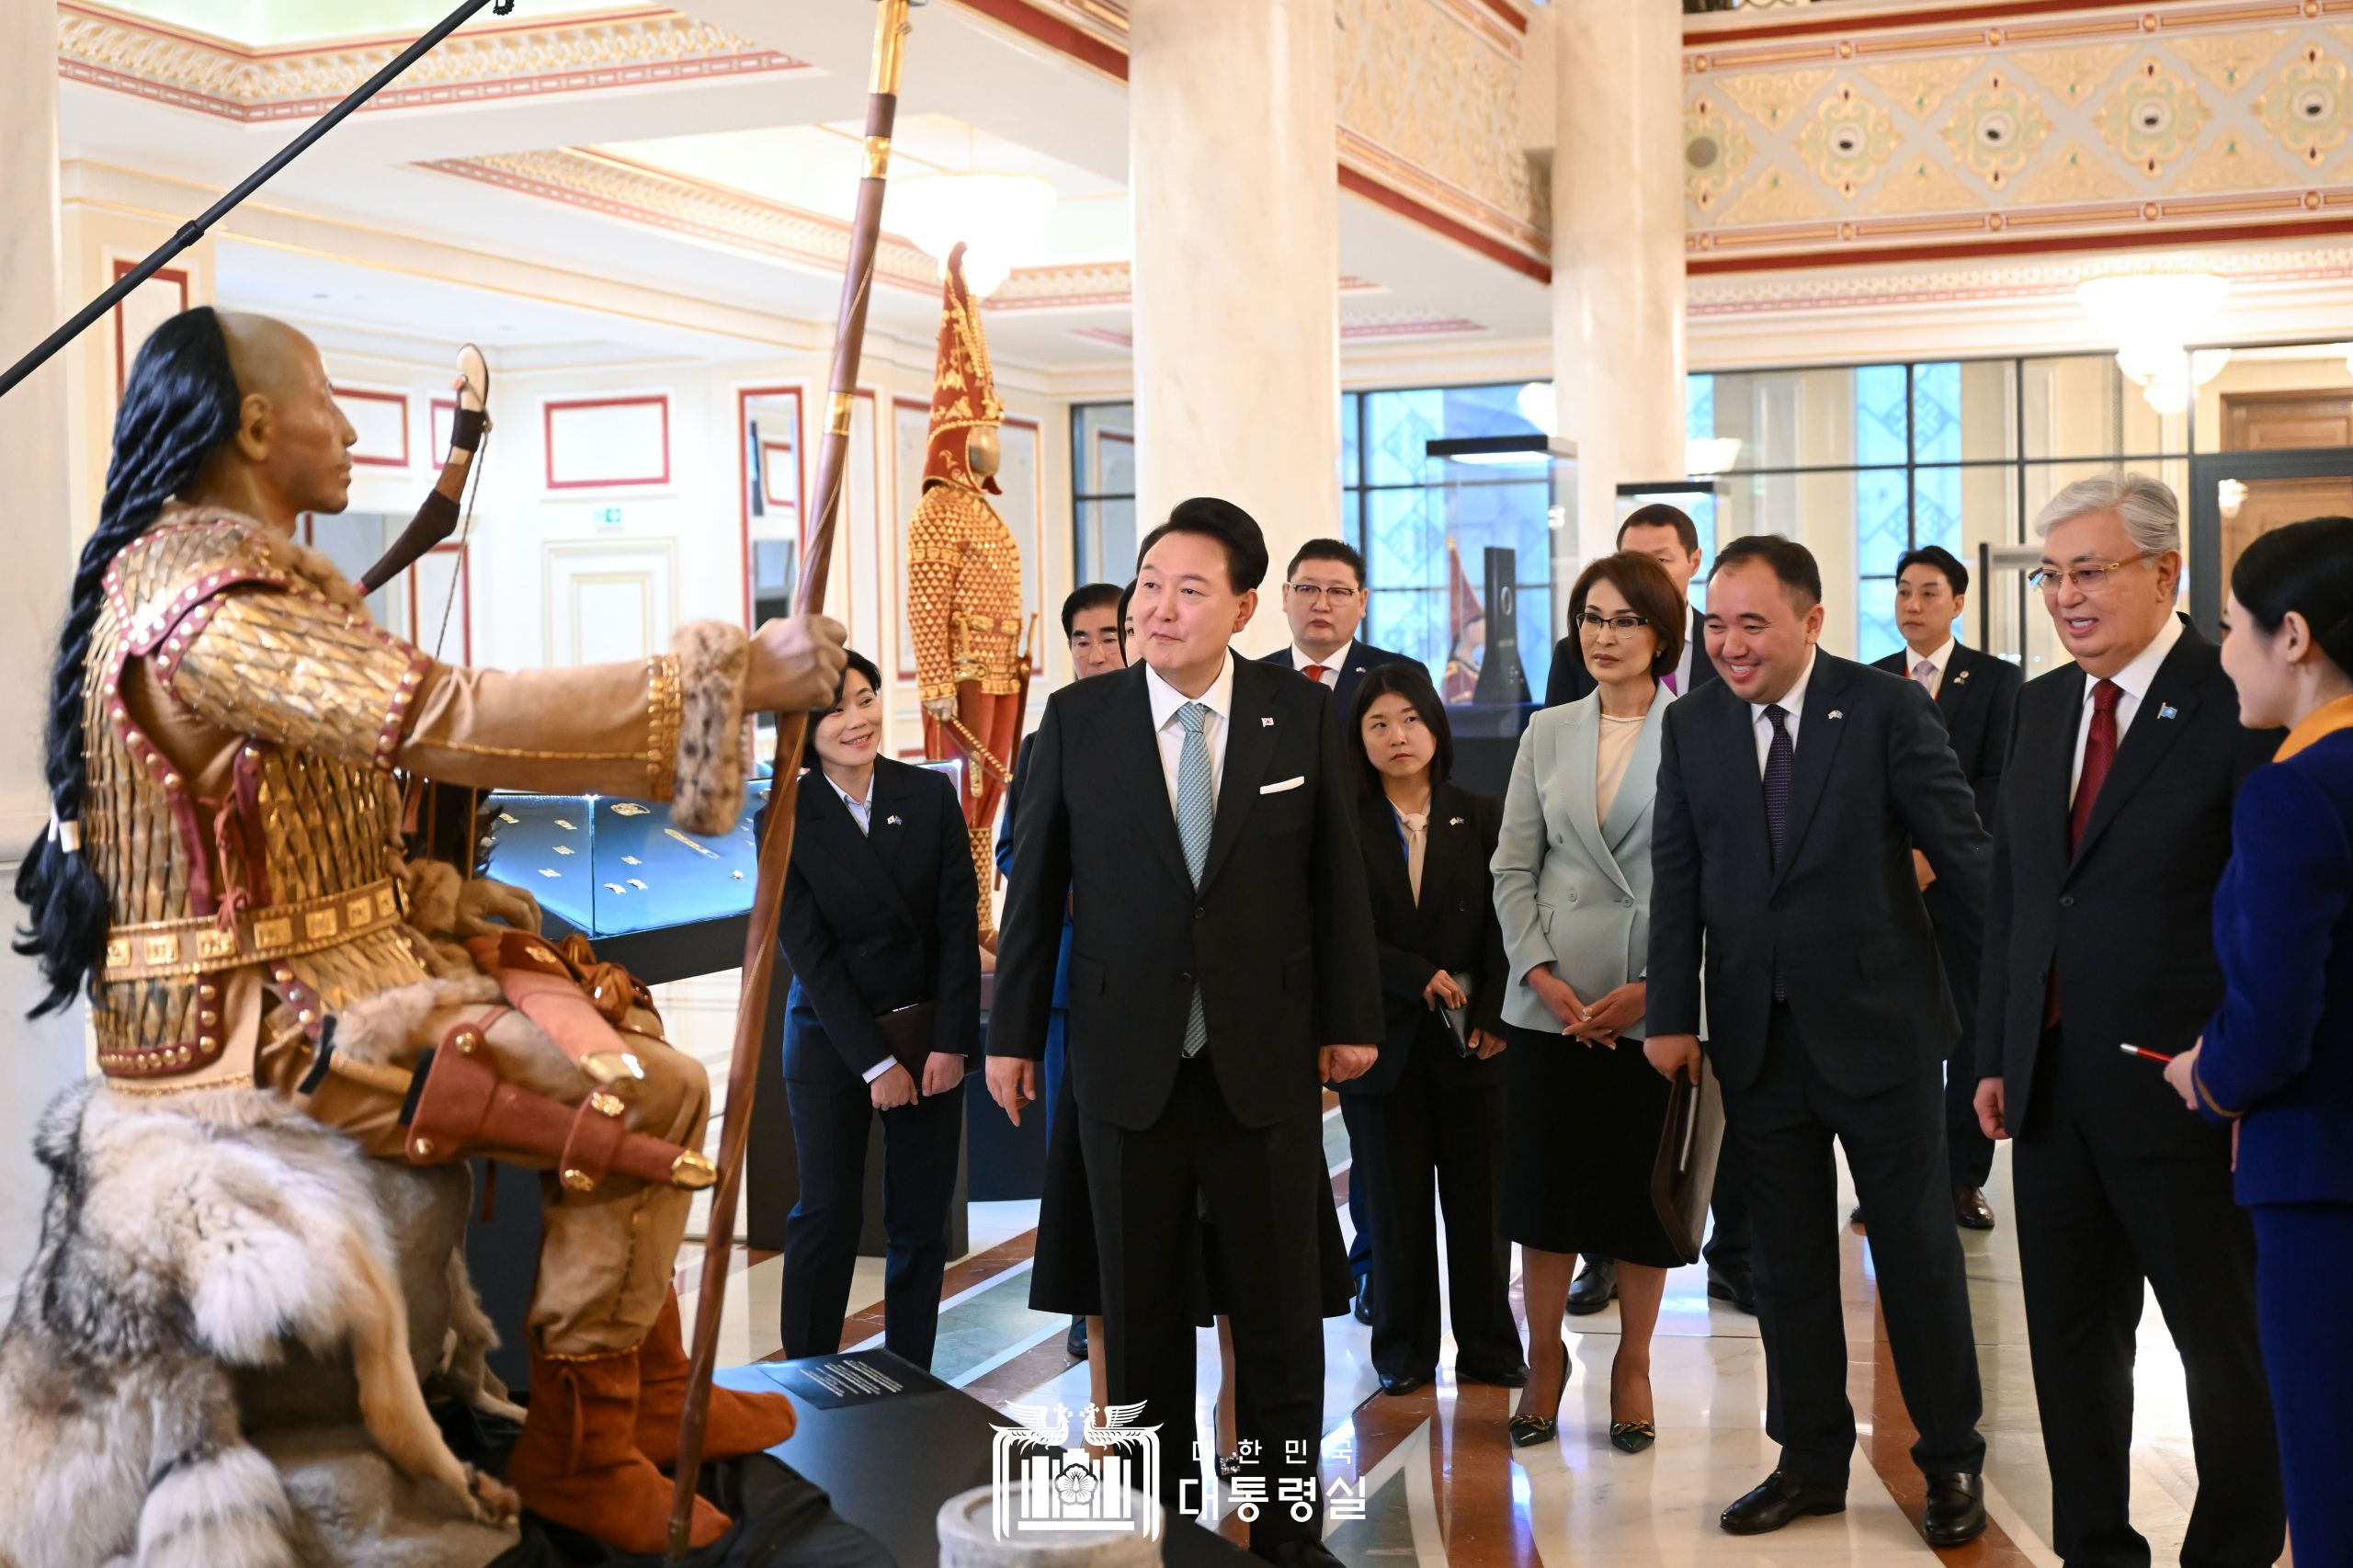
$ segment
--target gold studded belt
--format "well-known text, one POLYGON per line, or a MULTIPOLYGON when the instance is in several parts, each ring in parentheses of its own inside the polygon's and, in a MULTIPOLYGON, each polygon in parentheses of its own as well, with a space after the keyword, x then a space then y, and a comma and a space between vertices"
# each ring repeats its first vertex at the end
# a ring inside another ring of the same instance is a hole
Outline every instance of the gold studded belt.
POLYGON ((193 976, 304 954, 336 946, 397 924, 402 915, 393 882, 387 879, 349 891, 239 913, 228 927, 210 915, 111 926, 107 940, 100 979, 108 983, 193 976))

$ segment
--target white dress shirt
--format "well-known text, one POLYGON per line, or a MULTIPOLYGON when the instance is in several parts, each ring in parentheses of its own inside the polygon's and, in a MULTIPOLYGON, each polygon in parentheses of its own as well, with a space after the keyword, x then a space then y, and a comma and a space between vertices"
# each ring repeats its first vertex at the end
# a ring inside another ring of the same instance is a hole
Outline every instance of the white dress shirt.
MULTIPOLYGON (((1773 705, 1782 708, 1787 714, 1782 726, 1790 737, 1793 755, 1798 742, 1798 735, 1805 694, 1814 665, 1814 653, 1810 649, 1804 669, 1791 688, 1773 705)), ((1766 704, 1750 703, 1760 778, 1766 770, 1773 733, 1772 726, 1766 717, 1766 704)))
MULTIPOLYGON (((2110 677, 2121 691, 2115 713, 2117 738, 2120 747, 2162 664, 2180 638, 2184 627, 2177 616, 2168 612, 2165 624, 2154 640, 2121 670, 2110 677)), ((2081 778, 2090 724, 2094 710, 2097 679, 2086 674, 2071 772, 2070 801, 2081 778)))
POLYGON ((1354 642, 1353 638, 1325 659, 1315 659, 1295 642, 1290 650, 1294 669, 1303 672, 1310 664, 1320 665, 1324 670, 1320 682, 1328 689, 1336 689, 1341 674, 1353 652, 1354 642))
POLYGON ((867 788, 867 796, 863 799, 854 798, 836 782, 830 774, 823 774, 826 782, 841 800, 861 834, 870 837, 870 812, 873 776, 870 773, 867 788))
POLYGON ((1229 648, 1213 684, 1198 699, 1188 698, 1164 680, 1156 670, 1147 665, 1146 681, 1154 725, 1173 818, 1177 805, 1178 772, 1186 730, 1176 715, 1188 702, 1199 700, 1211 710, 1203 733, 1211 753, 1212 800, 1221 785, 1232 711, 1234 675, 1233 658, 1229 648))
POLYGON ((1933 699, 1938 696, 1957 645, 1957 640, 1949 634, 1940 647, 1925 657, 1934 669, 1933 676, 1926 682, 1920 682, 1915 672, 1922 659, 1907 643, 1904 650, 1904 676, 1922 685, 1933 699))
MULTIPOLYGON (((821 768, 821 775, 841 801, 862 835, 870 837, 870 812, 873 784, 873 774, 869 775, 866 798, 860 799, 852 796, 821 768)), ((864 1081, 870 1085, 897 1064, 895 1057, 886 1056, 883 1060, 866 1070, 863 1075, 864 1081)))

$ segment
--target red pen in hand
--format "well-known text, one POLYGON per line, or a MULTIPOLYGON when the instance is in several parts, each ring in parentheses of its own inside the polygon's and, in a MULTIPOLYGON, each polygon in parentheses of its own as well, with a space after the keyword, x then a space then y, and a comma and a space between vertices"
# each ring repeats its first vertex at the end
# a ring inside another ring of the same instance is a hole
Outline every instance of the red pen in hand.
POLYGON ((2121 1043, 2119 1049, 2125 1054, 2162 1063, 2170 1063, 2175 1060, 2174 1056, 2151 1051, 2127 1043, 2121 1043))

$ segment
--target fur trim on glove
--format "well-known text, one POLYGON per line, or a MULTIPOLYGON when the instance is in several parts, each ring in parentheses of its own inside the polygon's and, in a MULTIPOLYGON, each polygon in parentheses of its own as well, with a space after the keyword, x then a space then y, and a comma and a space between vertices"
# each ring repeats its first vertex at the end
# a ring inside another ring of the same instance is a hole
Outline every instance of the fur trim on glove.
POLYGON ((685 832, 710 836, 733 831, 741 813, 748 760, 744 733, 743 692, 748 666, 748 636, 743 629, 722 622, 707 620, 688 623, 676 632, 672 648, 679 662, 680 710, 671 819, 685 832))

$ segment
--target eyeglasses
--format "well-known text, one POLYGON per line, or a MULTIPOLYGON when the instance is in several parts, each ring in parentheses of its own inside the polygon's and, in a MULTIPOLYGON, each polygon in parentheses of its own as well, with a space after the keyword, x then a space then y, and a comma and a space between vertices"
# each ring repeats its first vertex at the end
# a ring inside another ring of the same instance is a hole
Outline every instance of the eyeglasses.
POLYGON ((1314 602, 1320 601, 1337 608, 1346 608, 1358 597, 1359 590, 1352 587, 1323 585, 1293 583, 1285 585, 1290 592, 1314 602))
POLYGON ((1574 618, 1575 624, 1585 630, 1597 631, 1605 627, 1621 635, 1627 635, 1649 624, 1646 617, 1631 613, 1605 617, 1595 611, 1587 610, 1574 618))
POLYGON ((2063 583, 2072 583, 2077 589, 2087 594, 2097 592, 2108 581, 2110 575, 2127 566, 2150 559, 2154 552, 2144 551, 2123 560, 2069 568, 2044 566, 2028 574, 2027 583, 2043 594, 2056 593, 2063 583))

